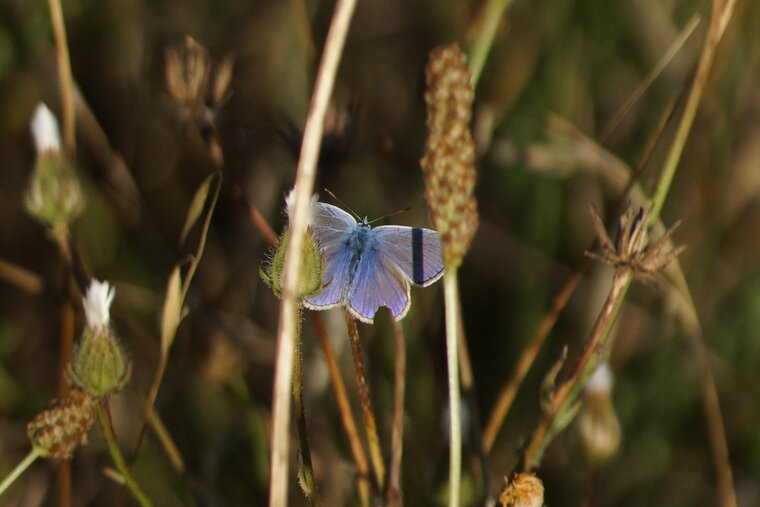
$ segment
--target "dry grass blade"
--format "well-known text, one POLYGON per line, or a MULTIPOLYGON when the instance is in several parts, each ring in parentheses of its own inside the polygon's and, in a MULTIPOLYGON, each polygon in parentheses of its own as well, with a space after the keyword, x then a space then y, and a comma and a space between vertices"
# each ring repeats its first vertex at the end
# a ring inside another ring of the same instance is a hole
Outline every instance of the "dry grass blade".
POLYGON ((182 307, 183 303, 181 296, 181 276, 179 266, 175 266, 169 278, 162 312, 161 325, 161 361, 164 361, 173 343, 177 328, 181 320, 182 307))
POLYGON ((201 215, 205 206, 211 186, 213 175, 212 175, 203 182, 196 192, 190 204, 186 218, 180 237, 180 245, 184 244, 188 233, 197 221, 201 215))

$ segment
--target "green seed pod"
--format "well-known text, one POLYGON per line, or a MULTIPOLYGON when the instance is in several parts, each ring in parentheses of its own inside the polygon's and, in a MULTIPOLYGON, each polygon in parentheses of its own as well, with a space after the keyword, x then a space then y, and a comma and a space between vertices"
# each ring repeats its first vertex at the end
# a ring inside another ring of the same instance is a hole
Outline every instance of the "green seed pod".
POLYGON ((57 121, 46 106, 40 104, 35 112, 31 126, 37 149, 37 157, 25 199, 25 206, 29 214, 48 227, 51 234, 55 237, 74 220, 83 210, 84 200, 80 183, 74 171, 61 150, 57 121))
POLYGON ((78 388, 96 398, 117 393, 128 380, 131 372, 131 366, 121 345, 118 340, 112 333, 109 327, 101 327, 95 328, 87 327, 74 350, 72 360, 68 370, 69 379, 78 388))
MULTIPOLYGON (((303 255, 300 276, 300 282, 298 294, 299 298, 314 297, 322 290, 322 279, 324 272, 324 260, 318 246, 311 233, 307 233, 303 245, 303 255)), ((260 275, 265 283, 271 288, 277 297, 281 297, 282 287, 282 281, 286 254, 289 241, 289 229, 286 228, 282 234, 278 245, 268 264, 260 268, 260 275)))

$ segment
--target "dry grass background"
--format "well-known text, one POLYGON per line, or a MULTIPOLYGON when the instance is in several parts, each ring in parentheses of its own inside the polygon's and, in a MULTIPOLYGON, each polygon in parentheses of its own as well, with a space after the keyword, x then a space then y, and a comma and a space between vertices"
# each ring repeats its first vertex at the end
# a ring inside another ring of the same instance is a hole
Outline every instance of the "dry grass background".
MULTIPOLYGON (((235 57, 231 99, 217 113, 218 136, 225 157, 223 186, 202 261, 188 297, 189 315, 180 328, 156 408, 185 457, 195 490, 172 470, 156 441, 149 437, 135 465, 135 474, 157 505, 264 505, 267 492, 268 430, 278 303, 257 275, 268 246, 240 203, 237 189, 280 231, 284 193, 293 185, 297 147, 281 133, 303 125, 317 59, 334 4, 327 2, 181 1, 77 1, 64 3, 74 77, 105 138, 84 118, 78 133, 78 170, 85 186, 88 208, 72 229, 84 265, 92 275, 115 283, 114 325, 134 361, 132 382, 112 403, 116 431, 128 453, 141 426, 140 411, 158 359, 158 321, 167 277, 189 249, 177 244, 192 194, 215 167, 202 139, 172 101, 164 83, 165 52, 192 36, 216 58, 235 57)), ((705 20, 604 142, 599 135, 695 14, 706 18, 708 2, 689 0, 608 2, 543 0, 513 3, 500 29, 476 93, 474 125, 481 149, 478 192, 481 226, 459 276, 481 422, 487 417, 496 396, 552 299, 595 236, 588 203, 612 206, 625 182, 624 168, 635 167, 664 112, 687 88, 704 36, 705 20)), ((760 3, 742 0, 721 44, 663 216, 666 225, 683 218, 674 240, 689 247, 680 259, 695 302, 719 390, 739 505, 760 504, 760 214, 760 3)), ((609 462, 593 470, 582 458, 573 425, 552 444, 541 469, 548 505, 715 505, 717 496, 694 358, 674 309, 667 280, 656 286, 635 285, 621 315, 611 362, 617 380, 613 398, 624 434, 620 452, 609 462)), ((46 3, 1 0, 0 9, 0 259, 30 271, 43 283, 38 292, 5 278, 0 282, 0 470, 9 470, 28 449, 24 425, 56 394, 61 301, 70 293, 69 274, 55 246, 24 212, 23 197, 35 155, 27 125, 38 100, 60 112, 54 49, 46 3)), ((458 39, 466 48, 480 3, 359 1, 336 84, 336 111, 356 109, 353 128, 323 156, 316 188, 328 187, 360 214, 374 217, 412 206, 393 220, 410 225, 428 225, 419 160, 424 144, 423 66, 431 48, 458 39)), ((403 486, 407 505, 436 505, 447 474, 445 360, 441 293, 437 287, 413 290, 413 308, 405 320, 408 360, 403 486)), ((539 415, 539 383, 565 344, 577 355, 606 293, 611 269, 595 264, 572 297, 520 391, 489 459, 492 490, 497 491, 539 415)), ((352 464, 320 351, 306 317, 304 362, 306 399, 317 479, 325 506, 355 503, 352 464)), ((97 431, 72 461, 73 505, 111 505, 132 500, 100 472, 110 461, 97 431)), ((380 315, 375 326, 361 326, 381 435, 387 444, 392 397, 393 346, 388 315, 380 315)), ((10 505, 55 505, 54 468, 38 462, 3 500, 10 505)), ((323 316, 355 397, 342 314, 323 316)), ((639 179, 644 190, 652 191, 672 129, 668 129, 639 179)), ((477 460, 465 441, 465 493, 480 489, 477 460)), ((292 505, 306 504, 293 480, 292 505)), ((77 333, 84 321, 75 298, 77 333)))

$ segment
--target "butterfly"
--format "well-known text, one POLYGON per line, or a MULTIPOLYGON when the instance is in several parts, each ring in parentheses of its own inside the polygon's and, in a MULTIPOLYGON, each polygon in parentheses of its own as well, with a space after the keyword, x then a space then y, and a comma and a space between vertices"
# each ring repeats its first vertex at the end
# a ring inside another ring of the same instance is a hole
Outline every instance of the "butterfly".
POLYGON ((410 307, 410 285, 427 286, 435 282, 442 276, 444 268, 441 252, 441 237, 433 230, 414 227, 389 225, 372 228, 366 218, 358 221, 350 214, 334 205, 315 201, 311 205, 312 220, 310 228, 324 258, 325 266, 322 291, 318 295, 304 299, 304 305, 309 309, 320 310, 345 305, 353 316, 366 323, 372 323, 375 314, 381 306, 389 308, 394 319, 398 321, 405 316, 410 307))

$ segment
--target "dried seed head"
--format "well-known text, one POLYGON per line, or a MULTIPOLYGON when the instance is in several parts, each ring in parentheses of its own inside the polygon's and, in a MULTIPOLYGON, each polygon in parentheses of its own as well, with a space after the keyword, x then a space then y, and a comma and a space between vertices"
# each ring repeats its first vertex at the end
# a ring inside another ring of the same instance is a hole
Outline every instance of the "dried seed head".
POLYGON ((614 455, 619 448, 621 440, 621 429, 611 398, 611 393, 613 380, 609 365, 605 362, 597 368, 586 384, 583 396, 583 404, 578 417, 578 429, 584 453, 591 464, 595 465, 604 462, 614 455))
POLYGON ((544 502, 544 487, 541 480, 532 473, 515 473, 510 481, 505 478, 505 486, 500 495, 498 500, 502 507, 542 507, 544 502))
POLYGON ((25 206, 29 214, 48 227, 50 234, 55 237, 71 223, 83 210, 84 201, 80 183, 73 169, 60 149, 60 135, 57 120, 46 106, 41 103, 37 107, 30 126, 37 150, 35 164, 25 199, 25 206))
POLYGON ((467 251, 478 225, 477 203, 473 193, 476 181, 475 146, 469 125, 473 98, 473 91, 465 56, 456 43, 446 47, 438 48, 431 52, 426 70, 427 90, 425 94, 428 134, 425 153, 421 161, 426 187, 426 197, 435 227, 442 236, 444 262, 448 265, 458 266, 467 251))
POLYGON ((205 119, 213 114, 213 110, 217 109, 223 105, 229 97, 229 85, 231 81, 233 66, 233 58, 227 57, 219 63, 215 64, 205 49, 191 37, 187 37, 184 46, 181 50, 170 49, 166 50, 165 72, 168 90, 174 101, 185 109, 189 116, 198 120, 205 119))
POLYGON ((41 456, 56 459, 67 459, 71 458, 75 449, 87 442, 87 435, 94 422, 94 411, 98 401, 80 390, 72 390, 66 397, 60 400, 54 400, 48 408, 36 416, 27 426, 27 433, 33 445, 41 451, 41 456))
POLYGON ((84 299, 85 312, 88 323, 72 354, 72 361, 68 368, 69 379, 78 388, 96 398, 117 393, 129 379, 131 367, 124 350, 112 330, 109 322, 110 305, 114 296, 113 288, 107 283, 93 280, 84 299))
POLYGON ((602 246, 602 254, 585 252, 589 256, 618 268, 630 270, 635 276, 644 281, 649 282, 655 282, 655 274, 681 253, 686 247, 682 245, 674 248, 670 247, 670 238, 675 229, 680 225, 680 220, 672 226, 653 244, 649 245, 648 229, 650 216, 649 210, 642 208, 635 210, 630 206, 619 219, 618 234, 614 242, 607 233, 597 210, 592 206, 591 212, 598 238, 602 246))

